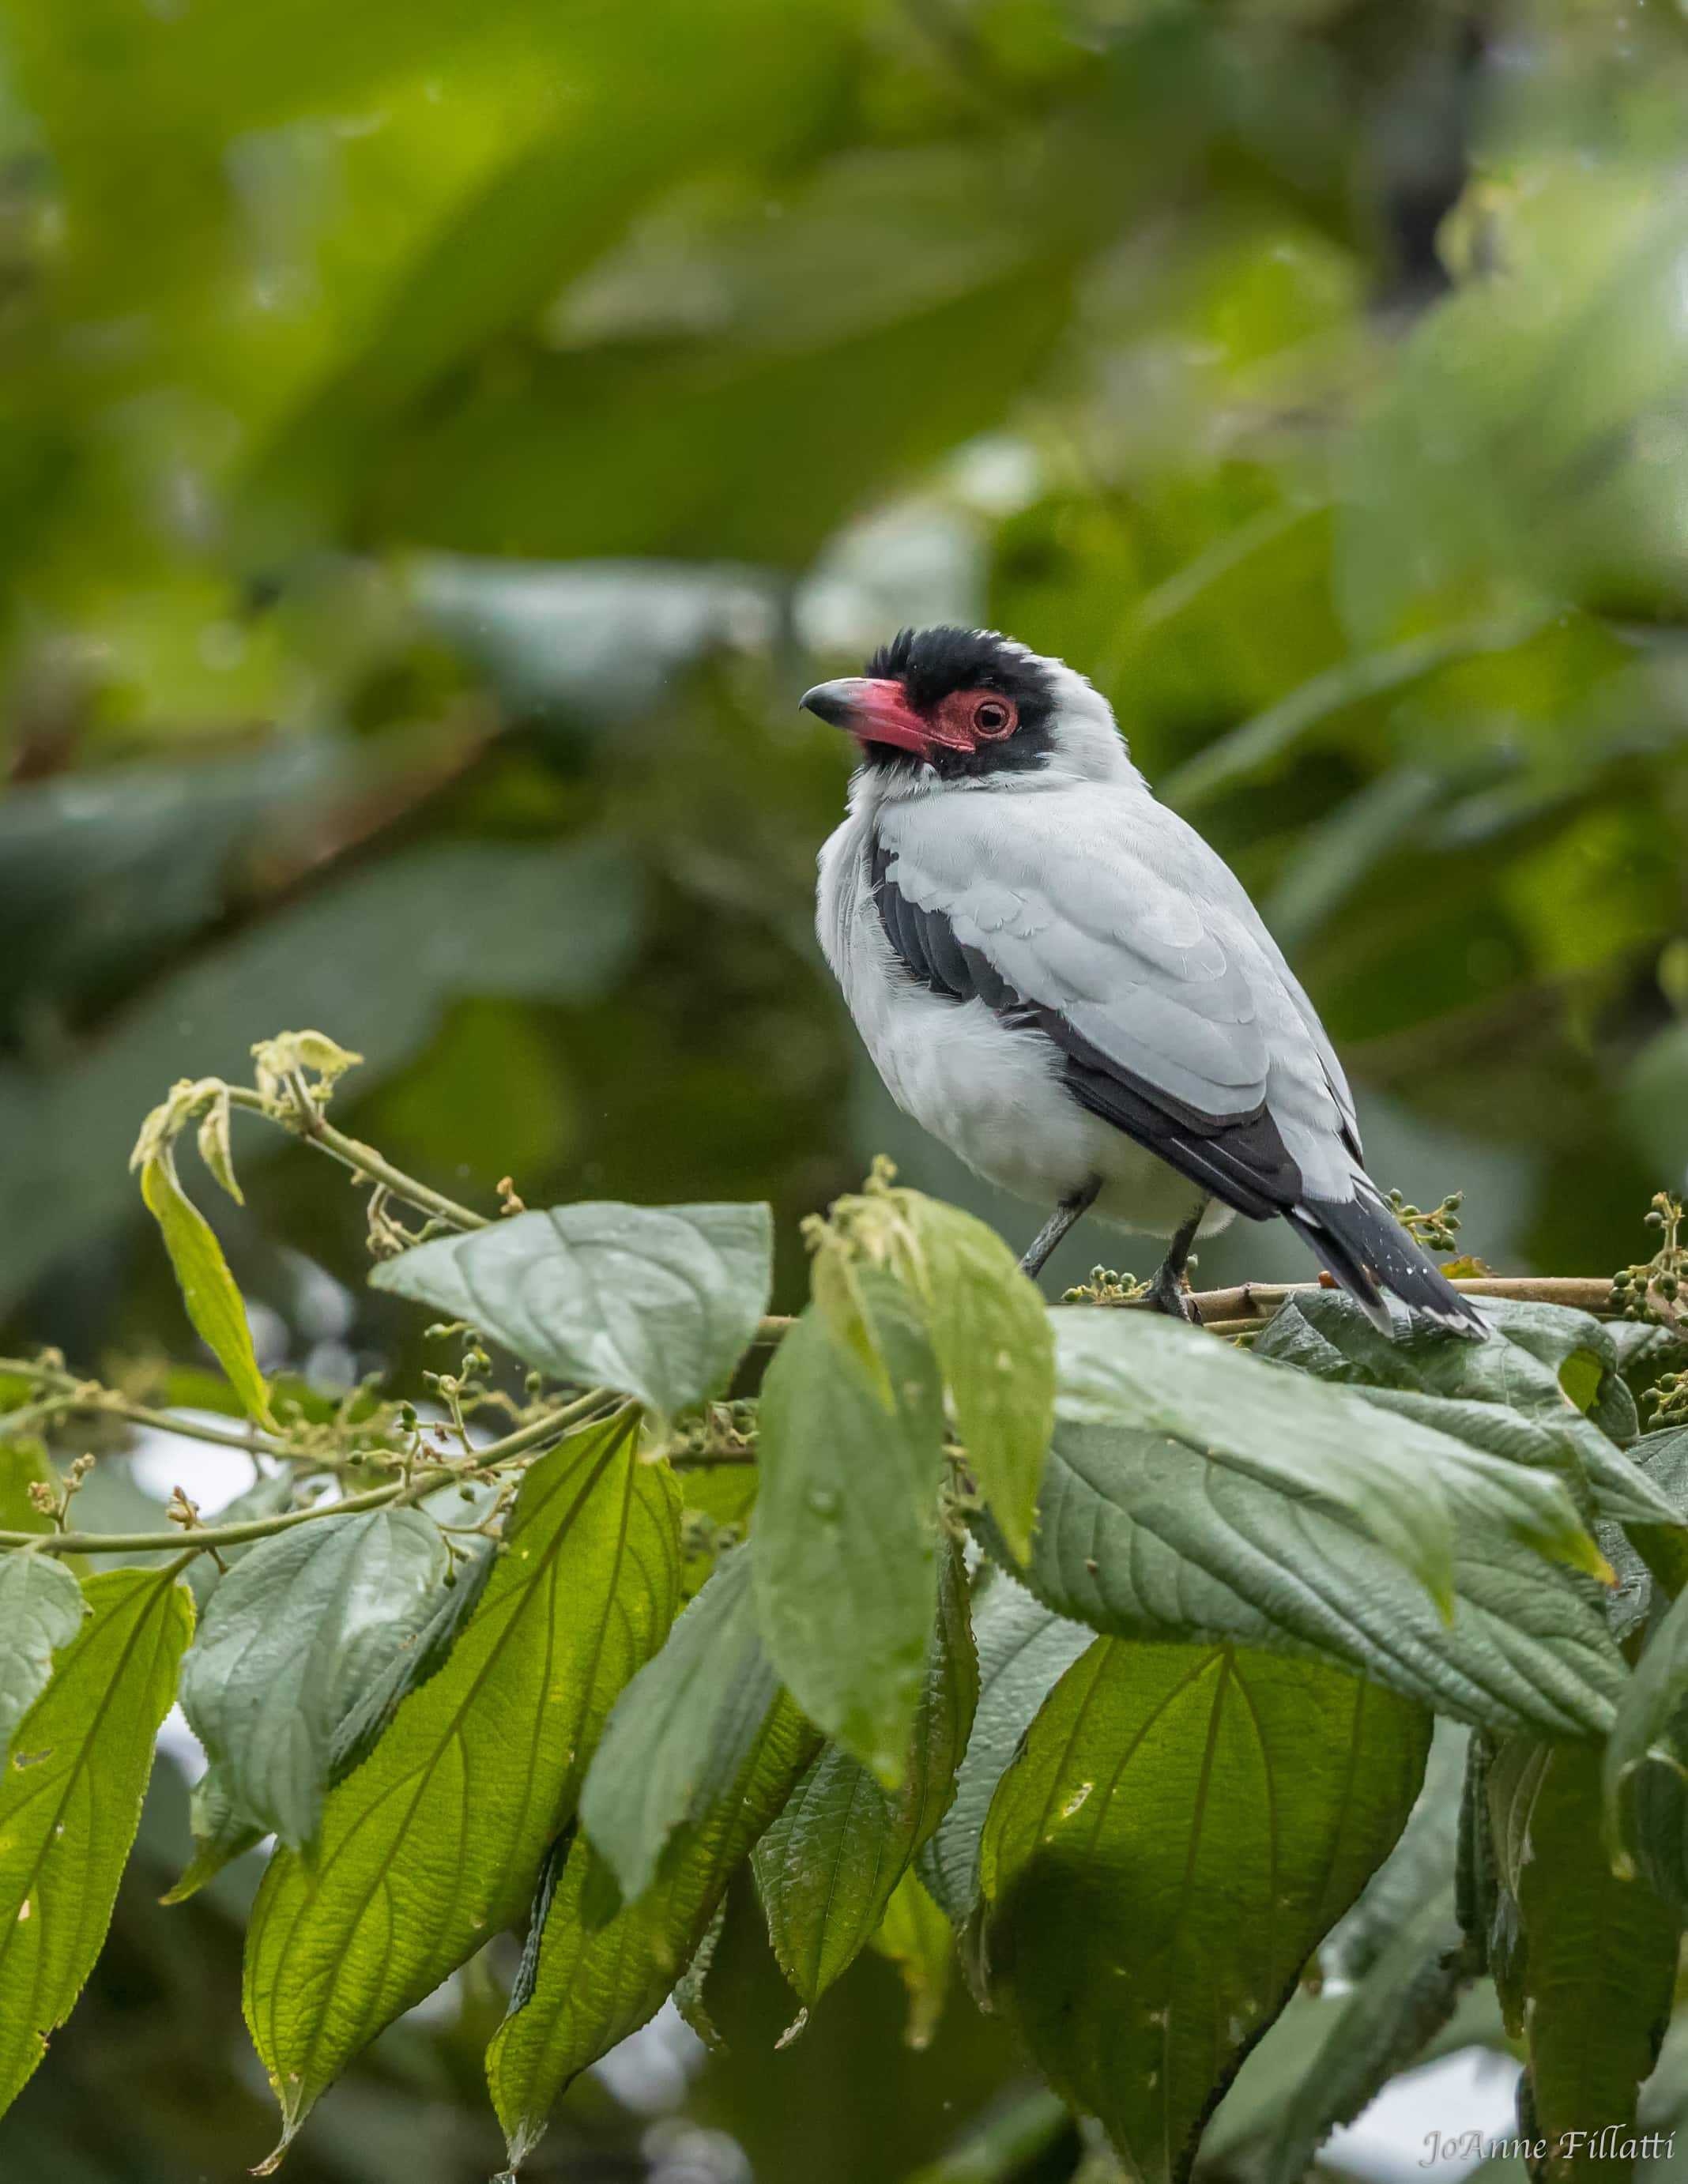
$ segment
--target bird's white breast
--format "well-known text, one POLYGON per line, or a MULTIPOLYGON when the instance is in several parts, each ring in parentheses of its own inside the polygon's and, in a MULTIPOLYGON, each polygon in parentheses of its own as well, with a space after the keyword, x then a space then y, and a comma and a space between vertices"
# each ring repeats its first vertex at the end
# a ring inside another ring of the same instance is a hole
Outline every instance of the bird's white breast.
MULTIPOLYGON (((1061 1086, 1061 1054, 1040 1031, 1006 1027, 981 1000, 960 1002, 932 993, 904 970, 885 936, 873 897, 867 858, 875 811, 858 808, 834 833, 821 852, 816 928, 821 944, 874 1065, 898 1106, 986 1179, 1046 1212, 1100 1174, 1105 1184, 1095 1210, 1123 1227, 1168 1235, 1189 1212, 1197 1193, 1190 1184, 1124 1134, 1079 1106, 1061 1086)), ((1217 1206, 1203 1228, 1209 1233, 1230 1217, 1217 1206)))

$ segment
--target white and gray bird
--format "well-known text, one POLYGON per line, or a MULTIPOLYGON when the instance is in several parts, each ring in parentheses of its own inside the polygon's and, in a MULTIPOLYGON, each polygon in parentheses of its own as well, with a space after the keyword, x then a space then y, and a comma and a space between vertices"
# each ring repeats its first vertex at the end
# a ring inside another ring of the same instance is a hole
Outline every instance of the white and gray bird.
POLYGON ((1150 793, 1101 694, 1067 666, 990 631, 941 627, 901 633, 868 663, 865 677, 819 684, 800 703, 856 738, 861 753, 844 821, 820 852, 817 921, 819 939, 878 1072, 900 1107, 989 1181, 1055 1212, 1022 1262, 1033 1274, 1084 1211, 1173 1241, 1155 1285, 1156 1302, 1181 1314, 1189 1244, 1238 1213, 1288 1220, 1338 1283, 1387 1329, 1382 1290, 1461 1332, 1482 1335, 1484 1323, 1396 1220, 1365 1169, 1351 1090, 1328 1036, 1242 885, 1215 851, 1150 793))

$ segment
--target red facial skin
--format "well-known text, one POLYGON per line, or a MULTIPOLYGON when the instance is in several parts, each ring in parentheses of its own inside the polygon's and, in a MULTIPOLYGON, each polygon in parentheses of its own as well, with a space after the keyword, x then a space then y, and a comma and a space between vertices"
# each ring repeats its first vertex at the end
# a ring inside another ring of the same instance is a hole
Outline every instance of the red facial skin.
POLYGON ((853 687, 850 730, 861 742, 886 744, 909 750, 928 761, 939 749, 972 755, 982 744, 1001 740, 1012 734, 1018 723, 1014 700, 989 689, 976 689, 951 693, 928 714, 919 714, 910 705, 903 685, 894 680, 861 680, 853 687))

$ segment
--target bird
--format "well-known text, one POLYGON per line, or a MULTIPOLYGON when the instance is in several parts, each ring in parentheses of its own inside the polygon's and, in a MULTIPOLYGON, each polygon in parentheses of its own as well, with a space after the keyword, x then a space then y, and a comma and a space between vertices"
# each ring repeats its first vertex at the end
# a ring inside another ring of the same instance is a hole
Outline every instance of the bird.
POLYGON ((799 702, 858 745, 844 818, 819 852, 816 927, 823 953, 877 1070, 898 1106, 978 1173, 1018 1199, 1052 1210, 1020 1263, 1033 1279, 1069 1228, 1086 1212, 1170 1241, 1145 1301, 1188 1320, 1189 1249, 1235 1215, 1286 1221, 1379 1329, 1395 1332, 1384 1292, 1459 1334, 1486 1336, 1485 1323, 1396 1219, 1366 1169, 1351 1091, 1329 1036, 1246 891, 1217 851, 1156 795, 1135 765, 1106 699, 1080 672, 994 630, 944 626, 902 630, 868 660, 863 675, 816 684, 799 702))

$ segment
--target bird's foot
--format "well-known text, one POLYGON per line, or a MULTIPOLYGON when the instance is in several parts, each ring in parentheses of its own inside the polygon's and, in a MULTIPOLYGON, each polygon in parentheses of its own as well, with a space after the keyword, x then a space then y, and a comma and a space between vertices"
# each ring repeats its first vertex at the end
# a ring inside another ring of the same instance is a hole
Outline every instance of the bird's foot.
POLYGON ((1144 1306, 1199 1327, 1201 1323, 1182 1271, 1176 1272, 1163 1263, 1150 1280, 1140 1301, 1144 1306))

